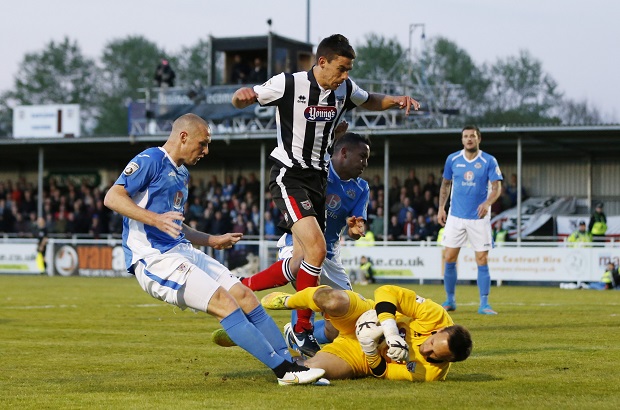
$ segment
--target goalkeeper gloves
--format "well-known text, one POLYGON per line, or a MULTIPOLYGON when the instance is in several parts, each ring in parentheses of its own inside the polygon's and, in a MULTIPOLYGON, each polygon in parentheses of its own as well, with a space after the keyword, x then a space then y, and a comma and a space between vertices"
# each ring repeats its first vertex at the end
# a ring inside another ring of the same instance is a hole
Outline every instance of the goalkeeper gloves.
POLYGON ((409 357, 409 347, 404 339, 400 336, 396 322, 394 319, 388 319, 381 322, 387 345, 388 346, 387 355, 391 360, 398 362, 407 361, 409 357))

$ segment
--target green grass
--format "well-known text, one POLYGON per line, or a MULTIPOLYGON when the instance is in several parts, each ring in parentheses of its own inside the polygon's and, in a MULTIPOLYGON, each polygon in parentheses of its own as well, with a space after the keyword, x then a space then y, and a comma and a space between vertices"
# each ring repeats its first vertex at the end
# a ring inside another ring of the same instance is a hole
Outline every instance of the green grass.
MULTIPOLYGON (((461 285, 457 288, 458 310, 452 314, 455 321, 469 328, 474 339, 474 351, 467 361, 454 364, 446 382, 419 384, 371 379, 335 381, 328 387, 305 386, 279 387, 272 372, 239 348, 221 348, 210 342, 210 333, 218 327, 218 321, 207 315, 183 311, 151 298, 142 291, 134 279, 0 276, 0 409, 203 409, 269 409, 290 408, 326 409, 539 408, 617 409, 620 404, 620 292, 533 287, 501 287, 492 289, 491 304, 500 314, 494 317, 477 315, 477 287, 461 285)), ((442 287, 434 285, 412 286, 420 295, 442 302, 444 294, 442 287)), ((287 321, 287 312, 271 312, 280 326, 287 321)), ((359 286, 357 291, 372 297, 373 286, 359 286)))

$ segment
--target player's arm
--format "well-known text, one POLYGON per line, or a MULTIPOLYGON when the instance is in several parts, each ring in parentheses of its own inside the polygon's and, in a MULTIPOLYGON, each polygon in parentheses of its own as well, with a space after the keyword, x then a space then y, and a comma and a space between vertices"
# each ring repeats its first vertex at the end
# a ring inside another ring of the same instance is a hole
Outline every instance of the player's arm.
POLYGON ((445 226, 446 218, 447 218, 446 211, 446 207, 447 201, 449 197, 452 185, 452 180, 448 180, 444 178, 441 183, 439 199, 438 218, 438 223, 443 226, 445 226))
POLYGON ((394 96, 376 93, 370 93, 367 101, 361 105, 365 109, 373 111, 381 111, 393 108, 405 109, 405 115, 408 115, 412 107, 414 110, 418 110, 420 106, 419 102, 408 96, 394 96))
POLYGON ((128 218, 157 228, 174 238, 178 237, 181 231, 181 226, 174 221, 184 221, 183 213, 172 211, 162 214, 158 214, 138 206, 132 199, 123 185, 116 184, 109 189, 104 199, 104 205, 110 209, 128 218))
POLYGON ((228 233, 220 235, 213 235, 198 231, 183 223, 183 232, 188 240, 194 245, 211 247, 215 249, 229 249, 241 239, 243 235, 242 233, 228 233))
POLYGON ((233 95, 232 100, 232 104, 235 108, 242 109, 252 105, 258 101, 258 95, 253 88, 247 87, 242 87, 236 91, 233 95))
POLYGON ((486 215, 490 206, 498 200, 501 195, 501 180, 491 182, 491 191, 488 196, 486 201, 479 205, 478 210, 478 215, 481 219, 486 215))

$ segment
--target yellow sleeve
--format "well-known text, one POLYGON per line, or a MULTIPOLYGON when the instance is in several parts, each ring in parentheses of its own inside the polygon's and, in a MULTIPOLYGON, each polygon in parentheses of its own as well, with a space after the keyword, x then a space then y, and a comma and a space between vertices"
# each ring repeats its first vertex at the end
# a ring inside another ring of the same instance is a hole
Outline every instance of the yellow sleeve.
POLYGON ((416 382, 422 382, 440 380, 445 380, 449 368, 449 364, 443 368, 426 368, 423 364, 416 361, 412 361, 405 363, 397 363, 389 361, 377 354, 374 358, 366 357, 375 377, 390 380, 401 380, 416 382))
MULTIPOLYGON (((413 319, 417 318, 417 308, 419 304, 417 295, 414 291, 397 286, 389 285, 385 285, 376 289, 374 294, 376 306, 382 302, 391 304, 395 306, 395 310, 413 319)), ((378 313, 378 318, 380 322, 387 319, 395 319, 395 313, 383 311, 378 313)))

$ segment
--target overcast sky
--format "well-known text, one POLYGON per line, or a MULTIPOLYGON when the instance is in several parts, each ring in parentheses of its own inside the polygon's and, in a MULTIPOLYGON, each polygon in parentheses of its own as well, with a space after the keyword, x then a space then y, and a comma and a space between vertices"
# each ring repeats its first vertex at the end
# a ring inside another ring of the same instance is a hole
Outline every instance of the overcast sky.
MULTIPOLYGON (((543 63, 543 69, 555 79, 566 96, 575 100, 585 100, 597 107, 607 117, 620 122, 620 1, 614 0, 380 0, 335 1, 331 0, 310 0, 310 41, 316 45, 320 39, 334 33, 343 33, 355 45, 363 42, 365 34, 372 32, 391 38, 396 37, 405 49, 409 43, 409 26, 416 23, 423 23, 427 37, 443 36, 453 41, 468 52, 477 64, 517 55, 520 50, 527 50, 543 63)), ((306 0, 239 0, 233 1, 207 0, 4 0, 0 20, 0 91, 11 88, 20 63, 25 53, 41 51, 50 40, 61 41, 65 35, 76 40, 88 57, 98 58, 106 42, 132 35, 142 35, 170 52, 177 52, 184 46, 190 46, 209 35, 220 37, 264 34, 268 31, 267 19, 273 19, 272 30, 277 34, 299 40, 306 40, 307 29, 306 0)), ((416 28, 411 37, 414 52, 422 47, 421 28, 416 28)))

